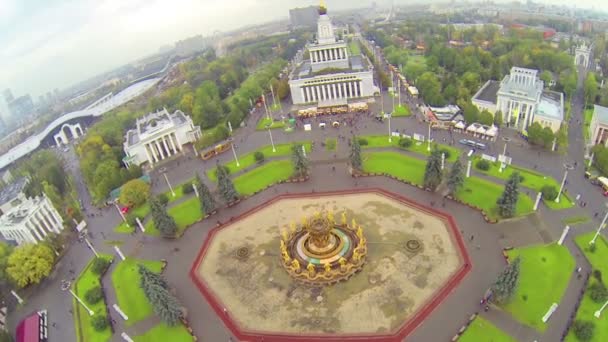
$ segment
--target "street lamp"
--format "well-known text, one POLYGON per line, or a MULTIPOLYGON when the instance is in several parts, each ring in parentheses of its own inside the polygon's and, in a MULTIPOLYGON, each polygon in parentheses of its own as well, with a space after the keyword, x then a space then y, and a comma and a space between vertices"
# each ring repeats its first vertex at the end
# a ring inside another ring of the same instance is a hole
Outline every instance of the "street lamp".
POLYGON ((605 309, 608 304, 608 300, 607 302, 603 304, 601 308, 599 310, 595 311, 594 316, 599 319, 603 310, 605 309))
POLYGON ((121 209, 118 205, 116 201, 114 201, 114 204, 119 213, 119 214, 127 226, 128 228, 129 226, 129 225, 124 214, 121 209))
POLYGON ((427 151, 431 152, 431 121, 429 121, 428 131, 427 146, 427 151))
MULTIPOLYGON (((589 242, 590 246, 594 244, 602 229, 603 229, 608 218, 608 211, 607 211, 596 232, 593 238, 589 242)), ((606 204, 607 205, 608 207, 608 204, 606 204)))
POLYGON ((172 186, 171 185, 165 172, 163 172, 163 175, 165 179, 168 186, 169 187, 173 197, 177 196, 176 195, 174 191, 172 186))
POLYGON ((277 151, 276 150, 273 140, 273 138, 271 132, 270 125, 267 125, 267 127, 271 143, 272 147, 272 151, 273 153, 277 151))
POLYGON ((573 166, 569 164, 564 164, 565 171, 564 176, 562 180, 558 194, 558 195, 555 200, 556 204, 560 202, 560 198, 563 191, 564 185, 565 187, 566 180, 568 173, 569 170, 573 169, 573 166))
POLYGON ((86 309, 90 316, 94 316, 94 311, 89 308, 73 291, 71 288, 71 282, 68 280, 62 280, 61 283, 61 290, 64 291, 68 291, 82 306, 86 309))
POLYGON ((240 164, 237 157, 235 150, 234 143, 231 143, 231 147, 233 154, 236 164, 237 167, 240 167, 240 164))
POLYGON ((386 115, 388 118, 388 139, 389 143, 392 142, 391 124, 391 121, 392 113, 387 114, 386 115))

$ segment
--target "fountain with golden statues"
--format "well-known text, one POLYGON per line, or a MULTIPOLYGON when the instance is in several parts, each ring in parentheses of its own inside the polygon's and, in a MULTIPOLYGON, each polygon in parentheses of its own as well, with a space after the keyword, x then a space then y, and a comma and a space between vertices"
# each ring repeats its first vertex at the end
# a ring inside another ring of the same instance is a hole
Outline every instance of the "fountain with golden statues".
POLYGON ((365 262, 367 254, 366 238, 363 234, 363 229, 353 218, 349 224, 345 212, 341 213, 341 221, 337 223, 331 211, 322 213, 317 212, 312 216, 302 218, 301 224, 291 223, 289 228, 283 229, 280 243, 281 255, 281 263, 291 277, 301 282, 311 285, 330 285, 347 279, 361 270, 365 262))

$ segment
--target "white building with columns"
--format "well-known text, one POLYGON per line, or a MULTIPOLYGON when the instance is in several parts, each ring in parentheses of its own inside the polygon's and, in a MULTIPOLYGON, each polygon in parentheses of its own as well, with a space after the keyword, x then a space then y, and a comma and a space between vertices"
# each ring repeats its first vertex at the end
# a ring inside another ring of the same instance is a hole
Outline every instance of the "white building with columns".
POLYGON ((550 127, 555 133, 560 128, 564 114, 564 103, 563 94, 548 90, 544 90, 544 82, 539 78, 537 70, 513 67, 510 72, 500 83, 491 80, 485 83, 482 87, 472 98, 472 103, 477 106, 479 110, 487 110, 493 114, 500 111, 505 126, 515 128, 519 131, 525 131, 530 124, 537 121, 541 126, 550 127))
POLYGON ((22 203, 19 199, 18 203, 11 201, 14 206, 3 214, 0 218, 0 234, 8 241, 14 241, 19 245, 26 243, 32 243, 36 244, 42 241, 51 233, 55 233, 59 234, 64 228, 62 218, 53 206, 49 199, 43 194, 42 196, 33 198, 25 199, 22 203))
POLYGON ((317 25, 317 40, 307 46, 310 57, 297 65, 291 73, 289 82, 293 105, 314 104, 326 106, 346 104, 348 100, 354 98, 371 97, 379 89, 374 86, 373 75, 373 66, 367 58, 361 55, 353 56, 349 54, 349 50, 346 42, 336 37, 333 26, 329 17, 326 13, 325 7, 321 6, 319 10, 320 15, 317 25))
POLYGON ((148 114, 141 118, 137 119, 135 128, 127 131, 123 145, 126 156, 122 159, 126 166, 143 164, 147 162, 152 165, 181 152, 186 144, 196 142, 201 136, 200 126, 195 126, 191 118, 178 109, 172 114, 165 109, 157 112, 148 114))

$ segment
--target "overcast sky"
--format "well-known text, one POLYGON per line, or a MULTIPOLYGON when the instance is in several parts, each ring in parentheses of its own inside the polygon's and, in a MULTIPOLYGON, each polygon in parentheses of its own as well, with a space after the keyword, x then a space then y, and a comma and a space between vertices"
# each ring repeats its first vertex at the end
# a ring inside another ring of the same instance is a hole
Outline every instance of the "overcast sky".
MULTIPOLYGON (((10 87, 16 97, 28 92, 35 97, 55 88, 62 88, 157 51, 160 46, 196 34, 209 34, 216 30, 229 30, 240 26, 288 17, 288 9, 297 6, 301 7, 319 3, 313 0, 66 0, 0 0, 0 85, 0 90, 10 87)), ((344 9, 357 3, 360 7, 370 4, 372 0, 327 0, 329 9, 344 9)), ((580 7, 592 7, 608 9, 608 5, 601 5, 607 0, 579 0, 575 3, 580 7)), ((390 3, 390 0, 376 0, 379 4, 390 3)), ((395 0, 396 3, 414 2, 410 0, 395 0)))

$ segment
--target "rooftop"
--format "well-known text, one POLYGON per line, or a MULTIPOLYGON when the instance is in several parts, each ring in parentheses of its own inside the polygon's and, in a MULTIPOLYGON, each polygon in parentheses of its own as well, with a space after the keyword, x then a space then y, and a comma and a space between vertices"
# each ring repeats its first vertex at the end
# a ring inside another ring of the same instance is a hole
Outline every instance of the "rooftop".
POLYGON ((561 93, 552 91, 543 91, 537 108, 536 115, 552 119, 563 120, 564 113, 563 104, 563 97, 561 93))
POLYGON ((18 196, 23 190, 28 182, 28 178, 22 177, 17 179, 13 182, 9 184, 0 191, 0 206, 10 201, 18 196))
POLYGON ((529 98, 530 99, 538 99, 542 92, 544 84, 538 77, 538 71, 536 70, 523 68, 513 67, 509 75, 506 75, 501 82, 499 91, 497 92, 503 95, 509 95, 529 98))
POLYGON ((126 138, 128 146, 134 145, 147 136, 175 126, 179 126, 187 122, 187 119, 185 115, 182 111, 178 110, 171 114, 165 109, 152 113, 150 113, 136 120, 136 128, 127 131, 126 138))
POLYGON ((34 198, 30 198, 13 208, 12 208, 0 218, 0 227, 9 227, 17 225, 35 211, 44 199, 44 197, 36 197, 34 198))
POLYGON ((473 98, 474 100, 478 100, 492 103, 497 104, 497 94, 501 84, 500 82, 493 80, 489 80, 484 85, 477 93, 473 98))
POLYGON ((597 118, 598 122, 605 125, 608 125, 608 108, 606 107, 601 106, 597 105, 594 105, 594 109, 593 116, 597 118))
POLYGON ((349 56, 349 68, 343 69, 329 68, 323 69, 317 72, 312 71, 311 63, 308 61, 304 61, 300 66, 296 67, 292 75, 291 79, 293 80, 309 78, 313 78, 316 76, 329 75, 351 73, 366 71, 370 70, 370 64, 368 60, 359 54, 358 56, 349 56), (327 74, 325 71, 332 71, 327 74))

